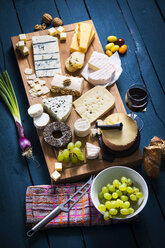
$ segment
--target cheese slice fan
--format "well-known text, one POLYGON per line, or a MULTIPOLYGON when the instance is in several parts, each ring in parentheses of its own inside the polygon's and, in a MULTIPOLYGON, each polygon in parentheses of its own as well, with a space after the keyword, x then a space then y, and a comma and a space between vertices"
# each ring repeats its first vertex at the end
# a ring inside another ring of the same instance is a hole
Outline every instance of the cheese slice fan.
POLYGON ((45 217, 31 229, 27 232, 27 236, 30 237, 31 237, 39 230, 49 222, 55 217, 62 212, 69 212, 71 209, 82 197, 90 188, 94 177, 92 175, 89 180, 78 190, 67 200, 63 203, 58 206, 53 210, 45 217), (70 204, 68 208, 68 203, 70 204))

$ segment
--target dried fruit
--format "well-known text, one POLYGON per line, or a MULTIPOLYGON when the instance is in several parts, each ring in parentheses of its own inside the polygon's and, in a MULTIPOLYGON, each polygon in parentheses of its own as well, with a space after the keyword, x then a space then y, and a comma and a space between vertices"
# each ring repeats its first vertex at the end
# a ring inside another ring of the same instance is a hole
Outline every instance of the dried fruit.
POLYGON ((52 16, 50 14, 46 13, 42 16, 42 21, 47 24, 50 24, 52 20, 52 16))
POLYGON ((63 24, 63 22, 60 18, 56 17, 53 19, 53 26, 62 26, 63 24))

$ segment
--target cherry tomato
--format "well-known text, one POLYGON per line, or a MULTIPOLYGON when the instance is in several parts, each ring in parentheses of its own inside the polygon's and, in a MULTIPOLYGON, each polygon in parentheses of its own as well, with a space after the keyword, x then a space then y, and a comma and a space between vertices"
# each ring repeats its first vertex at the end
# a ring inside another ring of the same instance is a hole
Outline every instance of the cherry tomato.
POLYGON ((115 36, 108 36, 107 39, 109 42, 116 42, 117 41, 117 37, 115 36))
POLYGON ((113 54, 110 50, 106 50, 106 55, 109 57, 113 55, 113 54))
POLYGON ((116 42, 116 44, 120 46, 124 45, 125 41, 123 38, 118 38, 116 42))
POLYGON ((119 49, 119 53, 121 54, 125 54, 127 50, 127 45, 122 45, 119 49))
POLYGON ((116 45, 111 48, 111 52, 113 52, 113 53, 119 50, 119 46, 117 45, 116 45))

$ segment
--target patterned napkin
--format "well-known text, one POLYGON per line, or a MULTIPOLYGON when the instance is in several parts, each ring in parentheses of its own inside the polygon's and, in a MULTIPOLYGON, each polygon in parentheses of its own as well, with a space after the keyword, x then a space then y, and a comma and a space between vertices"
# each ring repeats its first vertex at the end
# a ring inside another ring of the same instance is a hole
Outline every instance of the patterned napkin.
MULTIPOLYGON (((70 184, 52 185, 30 186, 28 187, 26 193, 26 207, 27 225, 34 225, 37 223, 53 210, 54 208, 68 199, 84 184, 82 183, 74 183, 70 184)), ((62 227, 75 226, 87 226, 102 225, 106 225, 114 223, 123 222, 123 221, 114 220, 104 221, 103 215, 98 212, 91 201, 90 192, 87 192, 82 198, 82 199, 78 201, 70 211, 70 213, 62 212, 48 223, 44 228, 62 227)), ((129 223, 130 221, 133 219, 129 219, 129 223)))

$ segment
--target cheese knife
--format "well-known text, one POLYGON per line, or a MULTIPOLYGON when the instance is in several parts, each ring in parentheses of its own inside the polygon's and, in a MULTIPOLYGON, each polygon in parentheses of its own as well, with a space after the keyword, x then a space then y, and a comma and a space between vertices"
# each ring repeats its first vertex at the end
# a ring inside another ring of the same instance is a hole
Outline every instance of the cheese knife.
POLYGON ((39 230, 43 227, 55 217, 62 212, 69 212, 71 209, 82 197, 90 188, 94 177, 92 175, 89 180, 78 190, 67 200, 63 203, 58 206, 54 209, 45 217, 40 221, 33 227, 27 232, 27 236, 30 237, 31 237, 39 230), (70 204, 68 208, 67 204, 70 204), (76 196, 76 200, 75 198, 76 196))

